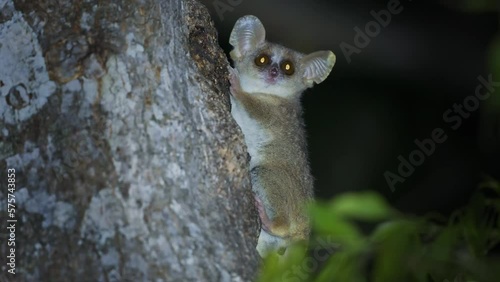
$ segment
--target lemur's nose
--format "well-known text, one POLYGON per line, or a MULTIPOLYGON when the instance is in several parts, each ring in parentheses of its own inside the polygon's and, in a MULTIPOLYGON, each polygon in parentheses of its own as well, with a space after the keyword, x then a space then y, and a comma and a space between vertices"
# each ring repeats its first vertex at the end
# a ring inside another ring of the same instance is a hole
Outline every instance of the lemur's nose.
POLYGON ((278 76, 279 75, 279 71, 278 66, 274 64, 275 65, 272 65, 269 71, 269 73, 273 78, 278 76))

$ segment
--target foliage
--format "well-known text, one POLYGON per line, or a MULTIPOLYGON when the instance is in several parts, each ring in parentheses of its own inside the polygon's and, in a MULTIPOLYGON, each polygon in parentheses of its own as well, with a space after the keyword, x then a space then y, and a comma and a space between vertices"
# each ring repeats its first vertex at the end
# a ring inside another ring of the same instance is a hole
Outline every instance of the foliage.
POLYGON ((295 246, 283 258, 276 256, 269 257, 264 262, 259 281, 331 281, 350 282, 381 281, 385 282, 396 281, 437 281, 441 282, 464 281, 496 281, 500 275, 500 258, 489 253, 500 241, 500 184, 492 179, 488 179, 478 186, 477 190, 468 205, 457 211, 448 219, 436 214, 420 217, 404 215, 390 207, 382 197, 372 192, 348 193, 335 198, 329 202, 317 203, 310 209, 313 220, 313 236, 308 253, 303 246, 295 246))
POLYGON ((476 12, 493 11, 497 8, 497 1, 495 0, 462 0, 459 4, 460 8, 461 8, 466 11, 476 12))
MULTIPOLYGON (((490 44, 488 57, 489 59, 489 67, 491 70, 493 77, 495 81, 500 81, 500 34, 496 34, 498 35, 494 39, 490 44)), ((492 109, 500 109, 500 97, 499 93, 500 87, 496 87, 491 104, 492 109)), ((500 13, 498 16, 500 17, 500 13)))
MULTIPOLYGON (((477 12, 481 12, 485 13, 490 12, 497 12, 497 16, 499 19, 499 30, 500 28, 500 5, 498 4, 498 0, 461 0, 460 7, 465 11, 474 13, 477 12)), ((488 62, 488 67, 493 77, 494 81, 498 81, 500 76, 500 34, 498 33, 492 40, 488 48, 487 60, 488 62)), ((496 111, 500 110, 500 95, 498 95, 498 90, 500 89, 497 85, 495 95, 493 95, 493 99, 489 99, 489 107, 486 109, 489 111, 496 111)))

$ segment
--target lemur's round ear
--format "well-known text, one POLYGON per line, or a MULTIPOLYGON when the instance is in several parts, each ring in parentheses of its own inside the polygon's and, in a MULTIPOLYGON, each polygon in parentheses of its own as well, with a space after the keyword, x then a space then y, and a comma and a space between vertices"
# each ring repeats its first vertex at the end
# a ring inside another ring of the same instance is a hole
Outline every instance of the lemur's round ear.
POLYGON ((316 84, 320 83, 326 79, 331 71, 336 61, 336 57, 332 51, 318 51, 307 55, 301 59, 301 67, 303 70, 303 77, 307 85, 312 86, 314 81, 316 84))
POLYGON ((243 56, 249 52, 249 51, 253 50, 259 45, 264 42, 265 38, 265 30, 263 25, 260 20, 256 17, 252 15, 248 15, 238 19, 234 26, 230 36, 229 42, 234 48, 231 52, 231 58, 234 60, 239 58, 243 56))

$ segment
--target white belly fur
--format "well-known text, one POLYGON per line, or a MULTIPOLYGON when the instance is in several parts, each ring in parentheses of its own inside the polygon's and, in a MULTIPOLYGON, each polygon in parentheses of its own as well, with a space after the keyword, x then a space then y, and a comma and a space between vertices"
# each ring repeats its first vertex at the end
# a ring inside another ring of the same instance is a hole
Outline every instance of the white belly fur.
POLYGON ((250 165, 251 168, 263 161, 263 156, 262 156, 260 148, 269 142, 271 138, 270 134, 266 131, 264 127, 259 124, 256 120, 251 118, 248 114, 236 100, 231 96, 231 102, 232 106, 231 113, 233 117, 241 129, 243 133, 248 152, 251 158, 250 165))

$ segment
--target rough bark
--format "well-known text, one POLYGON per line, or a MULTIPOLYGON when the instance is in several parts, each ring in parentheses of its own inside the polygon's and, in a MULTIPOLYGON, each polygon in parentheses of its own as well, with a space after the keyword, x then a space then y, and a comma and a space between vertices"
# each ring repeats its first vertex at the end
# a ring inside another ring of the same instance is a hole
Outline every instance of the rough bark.
MULTIPOLYGON (((16 275, 6 273, 6 263, 2 263, 1 281, 248 281, 254 277, 258 261, 255 246, 258 226, 249 186, 246 151, 240 131, 230 115, 227 75, 227 60, 216 39, 216 32, 205 8, 193 0, 73 1, 69 0, 0 0, 0 182, 0 212, 4 231, 7 206, 7 168, 16 169, 16 275)), ((4 261, 9 248, 2 238, 0 253, 4 261)))

